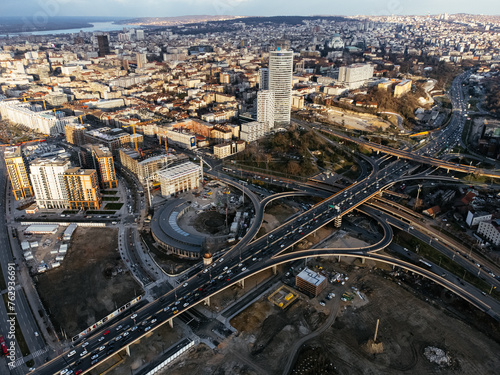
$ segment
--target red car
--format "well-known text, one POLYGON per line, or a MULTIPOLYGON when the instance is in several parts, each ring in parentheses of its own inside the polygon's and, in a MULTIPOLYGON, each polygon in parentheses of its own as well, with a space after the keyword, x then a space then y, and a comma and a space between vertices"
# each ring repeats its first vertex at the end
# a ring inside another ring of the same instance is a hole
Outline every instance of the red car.
POLYGON ((80 369, 81 370, 77 370, 75 373, 75 375, 78 375, 82 373, 84 371, 80 369))
POLYGON ((110 333, 110 330, 106 330, 103 334, 104 335, 106 335, 110 333))

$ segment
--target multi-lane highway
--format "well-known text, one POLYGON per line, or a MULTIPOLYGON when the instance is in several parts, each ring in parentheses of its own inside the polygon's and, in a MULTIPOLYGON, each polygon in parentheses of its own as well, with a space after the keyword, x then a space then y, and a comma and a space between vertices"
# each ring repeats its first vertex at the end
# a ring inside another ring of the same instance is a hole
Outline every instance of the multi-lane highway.
MULTIPOLYGON (((376 195, 385 187, 400 179, 411 168, 408 162, 387 158, 382 161, 376 160, 371 162, 372 169, 371 173, 337 194, 326 199, 302 214, 295 217, 255 241, 250 242, 258 229, 258 225, 253 226, 242 241, 216 260, 211 266, 199 271, 177 288, 139 310, 137 314, 123 318, 119 322, 104 330, 38 369, 35 373, 52 374, 67 368, 75 373, 82 373, 97 365, 103 360, 166 322, 171 322, 174 317, 212 295, 253 274, 282 263, 313 256, 355 256, 371 258, 400 266, 421 274, 453 291, 485 311, 490 311, 495 317, 498 310, 491 312, 493 304, 486 302, 484 296, 457 285, 456 280, 450 280, 435 273, 412 264, 373 253, 389 244, 393 233, 386 229, 388 225, 381 221, 385 234, 382 240, 376 244, 365 248, 355 249, 317 249, 286 253, 285 251, 322 226, 338 219, 350 211, 366 202, 376 195)), ((442 147, 457 133, 463 131, 464 115, 460 109, 453 117, 448 127, 441 131, 421 149, 417 151, 407 151, 395 150, 335 133, 335 135, 402 158, 443 168, 500 177, 500 173, 444 162, 426 155, 433 152, 433 147, 442 147)), ((263 205, 249 191, 245 191, 246 195, 251 198, 255 206, 257 224, 261 222, 263 213, 263 205)), ((458 77, 453 87, 455 87, 463 77, 458 77)), ((453 105, 464 105, 459 102, 453 99, 453 105)), ((454 88, 452 96, 459 95, 454 88)), ((213 172, 217 177, 222 178, 217 172, 213 172)), ((225 181, 237 186, 236 182, 225 181)))

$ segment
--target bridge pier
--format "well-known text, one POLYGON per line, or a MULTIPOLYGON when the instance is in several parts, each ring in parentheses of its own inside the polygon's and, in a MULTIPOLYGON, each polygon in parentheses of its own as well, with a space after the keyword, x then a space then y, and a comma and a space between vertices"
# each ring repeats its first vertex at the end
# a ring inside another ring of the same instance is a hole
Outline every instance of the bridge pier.
POLYGON ((365 257, 362 257, 361 259, 361 263, 364 264, 365 264, 365 257))
POLYGON ((131 356, 130 351, 130 345, 128 345, 125 347, 126 355, 130 357, 131 356))
POLYGON ((337 216, 334 220, 334 224, 336 228, 340 228, 342 223, 342 216, 338 215, 340 216, 337 216))
POLYGON ((170 327, 173 328, 173 318, 172 318, 168 320, 170 327))
POLYGON ((204 303, 208 306, 210 306, 210 297, 207 297, 204 301, 204 303))
POLYGON ((275 266, 272 266, 273 274, 276 275, 277 273, 277 265, 273 265, 275 266))
POLYGON ((245 286, 244 279, 241 279, 239 282, 240 286, 244 289, 245 286))

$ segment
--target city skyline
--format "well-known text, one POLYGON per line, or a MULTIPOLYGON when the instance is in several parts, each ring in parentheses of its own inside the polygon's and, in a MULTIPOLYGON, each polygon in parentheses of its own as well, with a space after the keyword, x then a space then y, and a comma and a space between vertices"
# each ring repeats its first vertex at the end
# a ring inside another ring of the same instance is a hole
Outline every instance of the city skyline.
POLYGON ((435 2, 427 0, 416 3, 409 3, 398 0, 376 3, 366 0, 361 0, 352 5, 346 4, 339 5, 318 0, 308 2, 306 8, 303 2, 281 0, 270 2, 266 2, 262 0, 214 0, 208 1, 190 0, 182 2, 176 0, 165 3, 157 0, 146 0, 139 4, 131 0, 113 0, 106 2, 94 0, 77 0, 70 3, 66 0, 52 0, 44 3, 39 0, 27 0, 20 9, 18 1, 7 0, 2 3, 3 16, 20 16, 28 18, 36 18, 40 23, 48 17, 63 16, 94 16, 99 12, 99 16, 134 17, 149 17, 156 16, 163 17, 197 15, 229 15, 252 16, 305 15, 343 15, 347 16, 356 15, 378 16, 391 15, 419 15, 447 13, 453 14, 460 13, 500 15, 500 5, 485 1, 471 3, 466 1, 448 1, 435 2))

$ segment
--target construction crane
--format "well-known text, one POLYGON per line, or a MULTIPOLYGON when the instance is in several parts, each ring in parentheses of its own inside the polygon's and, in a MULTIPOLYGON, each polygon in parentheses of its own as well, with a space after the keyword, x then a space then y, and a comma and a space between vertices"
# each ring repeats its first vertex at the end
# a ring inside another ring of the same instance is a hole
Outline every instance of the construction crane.
POLYGON ((137 138, 135 137, 136 133, 136 132, 135 128, 136 124, 132 124, 130 125, 126 125, 121 127, 124 128, 132 127, 133 131, 134 138, 134 142, 135 150, 138 151, 137 138))

